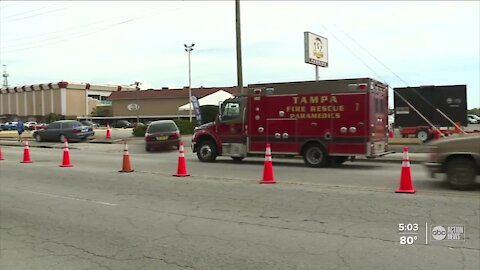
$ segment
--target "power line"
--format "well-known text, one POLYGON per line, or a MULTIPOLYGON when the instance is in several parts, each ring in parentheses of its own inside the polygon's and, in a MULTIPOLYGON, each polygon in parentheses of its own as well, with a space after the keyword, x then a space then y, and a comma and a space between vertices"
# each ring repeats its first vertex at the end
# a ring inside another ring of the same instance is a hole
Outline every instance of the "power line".
POLYGON ((10 7, 20 4, 24 3, 22 2, 17 2, 13 3, 5 5, 0 5, 0 9, 4 9, 10 7))
MULTIPOLYGON (((408 87, 410 87, 409 84, 389 68, 381 61, 367 50, 367 49, 362 46, 357 42, 349 35, 344 31, 337 27, 339 29, 348 37, 358 46, 365 51, 373 58, 393 74, 399 79, 408 87)), ((434 105, 415 89, 413 88, 412 87, 413 92, 418 96, 430 106, 433 108, 451 123, 456 127, 459 128, 455 122, 449 117, 434 105)), ((431 126, 433 126, 433 124, 429 121, 415 108, 399 93, 395 91, 392 91, 403 100, 418 114, 431 126)))
POLYGON ((30 13, 34 12, 47 8, 60 5, 57 2, 56 4, 48 5, 50 6, 45 6, 38 8, 26 11, 18 12, 20 13, 15 13, 11 15, 6 16, 2 16, 2 19, 4 19, 19 16, 30 13))
POLYGON ((51 13, 67 9, 71 7, 72 6, 68 6, 66 7, 60 8, 53 10, 48 11, 36 14, 28 16, 26 16, 9 20, 1 21, 0 22, 2 23, 13 22, 27 19, 35 17, 42 15, 51 13))
POLYGON ((23 12, 13 14, 13 15, 6 16, 2 16, 2 20, 8 18, 14 17, 26 14, 38 11, 39 10, 40 10, 54 6, 56 6, 60 4, 56 3, 48 6, 44 6, 36 9, 23 12))
MULTIPOLYGON (((13 41, 22 40, 26 40, 26 39, 30 40, 33 38, 41 36, 42 37, 48 36, 53 34, 57 34, 62 37, 64 32, 71 32, 71 30, 77 29, 89 26, 94 25, 98 26, 98 24, 116 19, 123 18, 125 14, 126 15, 130 15, 133 13, 129 11, 121 15, 119 15, 105 19, 96 21, 90 23, 79 25, 74 26, 66 28, 56 31, 42 33, 33 35, 25 36, 20 37, 7 40, 1 40, 5 43, 9 43, 13 41)), ((144 10, 140 11, 143 12, 144 10)))
POLYGON ((342 46, 343 46, 354 56, 362 63, 371 71, 379 78, 383 81, 386 82, 381 76, 377 73, 364 61, 356 54, 347 46, 334 34, 329 30, 328 30, 326 26, 322 25, 322 27, 326 30, 338 41, 339 41, 342 46))
MULTIPOLYGON (((114 23, 102 28, 98 30, 90 31, 92 30, 86 31, 80 34, 76 33, 73 33, 67 37, 63 34, 61 37, 53 38, 46 39, 47 42, 43 44, 38 44, 34 46, 29 46, 21 48, 17 48, 9 50, 2 50, 2 52, 13 52, 20 51, 37 48, 46 46, 81 37, 93 34, 113 28, 123 24, 129 23, 133 21, 146 18, 155 15, 159 14, 154 11, 149 12, 154 14, 143 16, 139 16, 127 19, 120 22, 114 23)), ((169 12, 187 7, 187 8, 190 6, 183 6, 165 11, 169 12)), ((23 44, 14 46, 17 47, 22 46, 23 44)), ((32 43, 30 43, 23 45, 28 45, 32 43)))
POLYGON ((74 39, 80 37, 87 36, 93 34, 110 29, 117 26, 133 21, 134 20, 127 20, 121 22, 109 25, 108 26, 98 30, 93 31, 89 31, 78 34, 79 33, 74 33, 69 36, 64 36, 56 38, 50 41, 46 40, 47 42, 42 44, 38 44, 34 46, 25 47, 16 49, 6 50, 1 50, 6 53, 9 52, 21 51, 34 48, 43 47, 49 45, 58 43, 64 41, 74 39))
POLYGON ((365 48, 355 40, 347 33, 337 26, 335 25, 339 30, 351 40, 358 46, 366 52, 379 63, 385 68, 389 71, 394 75, 407 86, 409 86, 410 85, 406 82, 398 75, 381 61, 376 57, 368 50, 365 48))

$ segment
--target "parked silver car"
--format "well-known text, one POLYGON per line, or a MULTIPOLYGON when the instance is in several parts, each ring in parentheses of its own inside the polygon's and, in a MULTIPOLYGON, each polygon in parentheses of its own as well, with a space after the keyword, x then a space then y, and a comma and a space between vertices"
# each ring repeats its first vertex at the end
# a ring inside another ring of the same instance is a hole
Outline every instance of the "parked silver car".
POLYGON ((35 131, 32 136, 37 142, 44 141, 57 141, 64 142, 66 138, 69 142, 74 140, 79 141, 87 139, 89 137, 95 135, 92 127, 87 126, 83 125, 79 121, 73 120, 62 120, 53 122, 48 125, 43 129, 35 131))

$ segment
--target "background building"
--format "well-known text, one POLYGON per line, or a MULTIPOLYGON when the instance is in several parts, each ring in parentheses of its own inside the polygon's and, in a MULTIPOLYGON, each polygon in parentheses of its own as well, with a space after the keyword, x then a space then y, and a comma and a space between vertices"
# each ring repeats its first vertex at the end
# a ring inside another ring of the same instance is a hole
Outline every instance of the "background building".
MULTIPOLYGON (((189 111, 185 109, 184 104, 188 106, 189 98, 189 89, 186 87, 179 89, 171 89, 167 88, 132 91, 120 91, 112 92, 108 99, 112 101, 112 106, 111 111, 114 119, 122 119, 131 120, 136 122, 137 117, 141 120, 152 119, 189 118, 189 111), (139 110, 130 110, 137 108, 139 110)), ((226 92, 234 95, 239 93, 238 87, 220 87, 206 88, 203 87, 199 88, 192 88, 192 96, 195 96, 199 99, 213 94, 226 92)), ((229 96, 221 95, 213 95, 219 98, 212 103, 218 106, 218 102, 225 100, 229 96)), ((194 112, 192 117, 195 117, 194 112)), ((200 101, 201 107, 203 105, 200 101)))
POLYGON ((65 119, 75 119, 80 116, 88 116, 97 105, 105 104, 109 104, 107 98, 113 91, 130 90, 136 89, 132 86, 110 85, 95 85, 87 83, 76 83, 61 81, 57 83, 51 83, 28 85, 1 88, 0 93, 0 117, 2 121, 11 121, 19 119, 34 121, 43 121, 44 117, 51 113, 59 114, 65 119))

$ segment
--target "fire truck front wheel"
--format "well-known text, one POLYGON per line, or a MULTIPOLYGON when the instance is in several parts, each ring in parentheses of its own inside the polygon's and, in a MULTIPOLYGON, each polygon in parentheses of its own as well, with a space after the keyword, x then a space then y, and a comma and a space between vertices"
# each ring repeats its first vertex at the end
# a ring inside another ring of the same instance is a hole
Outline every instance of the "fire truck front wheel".
POLYGON ((211 162, 215 161, 216 158, 218 154, 217 155, 217 150, 215 144, 211 141, 200 141, 197 147, 197 156, 200 161, 205 162, 211 162))
POLYGON ((305 164, 309 167, 325 167, 329 161, 327 152, 323 146, 319 144, 308 144, 305 149, 303 156, 305 164))

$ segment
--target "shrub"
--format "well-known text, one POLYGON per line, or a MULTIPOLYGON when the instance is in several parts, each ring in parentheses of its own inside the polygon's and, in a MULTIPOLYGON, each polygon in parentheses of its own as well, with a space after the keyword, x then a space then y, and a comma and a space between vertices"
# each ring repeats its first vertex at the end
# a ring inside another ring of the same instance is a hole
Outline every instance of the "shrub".
POLYGON ((93 116, 105 117, 106 116, 112 116, 110 108, 105 106, 98 106, 94 108, 93 107, 91 114, 93 116))
MULTIPOLYGON (((181 134, 193 134, 193 132, 197 124, 196 119, 191 122, 187 119, 174 119, 173 121, 176 123, 179 129, 181 134)), ((138 137, 142 137, 145 135, 147 127, 149 126, 145 125, 139 125, 134 128, 132 132, 133 136, 138 137)))
POLYGON ((147 127, 147 125, 137 125, 133 130, 132 132, 133 136, 138 137, 143 137, 145 135, 147 127))
POLYGON ((48 123, 54 122, 62 119, 62 116, 58 114, 54 113, 51 113, 45 116, 45 121, 48 123))
POLYGON ((203 123, 205 123, 214 122, 217 116, 219 109, 219 107, 215 105, 205 105, 200 107, 201 110, 203 123))
POLYGON ((174 119, 173 121, 175 122, 179 129, 181 134, 193 134, 194 130, 197 125, 197 121, 193 119, 191 123, 188 119, 174 119))

